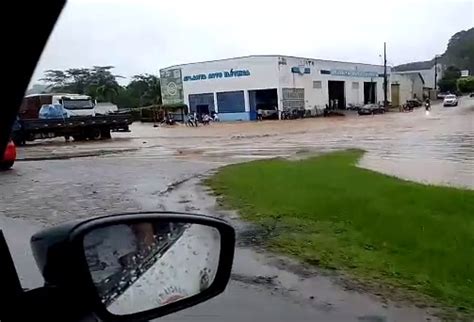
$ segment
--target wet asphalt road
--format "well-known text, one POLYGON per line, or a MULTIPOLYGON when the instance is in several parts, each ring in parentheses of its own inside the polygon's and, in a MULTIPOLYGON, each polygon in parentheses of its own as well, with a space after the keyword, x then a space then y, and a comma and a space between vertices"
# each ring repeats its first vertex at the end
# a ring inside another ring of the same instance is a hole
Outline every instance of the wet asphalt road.
MULTIPOLYGON (((265 124, 225 124, 197 129, 156 129, 138 125, 131 134, 118 134, 117 139, 107 142, 75 143, 67 145, 59 140, 37 143, 19 150, 20 158, 35 160, 18 162, 13 170, 0 174, 0 224, 11 246, 18 270, 25 287, 39 286, 42 281, 29 253, 29 236, 39 228, 72 219, 107 213, 143 210, 184 210, 220 215, 213 207, 213 201, 195 186, 201 176, 223 164, 262 157, 283 156, 355 146, 369 150, 361 165, 407 178, 430 182, 472 187, 474 183, 473 117, 474 109, 473 101, 465 100, 458 109, 442 109, 438 104, 428 117, 420 110, 410 113, 394 113, 390 115, 339 120, 316 120, 290 121, 287 128, 279 122, 269 122, 265 124), (42 160, 52 157, 65 157, 87 155, 109 151, 102 156, 54 160, 42 160), (185 182, 175 187, 170 183, 185 182)), ((347 290, 334 279, 311 271, 303 274, 287 266, 276 263, 274 258, 245 247, 239 247, 234 267, 233 280, 224 294, 206 303, 162 319, 176 321, 240 321, 244 320, 274 321, 422 321, 429 317, 427 311, 402 303, 391 302, 362 292, 347 290)))
MULTIPOLYGON (((238 321, 247 320, 272 321, 382 321, 423 321, 428 314, 423 310, 413 307, 383 300, 373 296, 355 291, 347 291, 333 279, 310 271, 295 271, 286 266, 289 260, 276 258, 256 252, 251 248, 238 247, 234 264, 233 279, 224 294, 203 304, 161 319, 165 321, 238 321)), ((15 218, 1 217, 0 223, 10 245, 23 286, 29 288, 41 286, 42 280, 29 250, 29 236, 51 222, 60 222, 76 217, 86 217, 90 214, 102 214, 97 211, 98 207, 102 207, 102 196, 95 200, 92 196, 87 202, 76 198, 85 192, 72 183, 78 180, 70 168, 77 169, 80 173, 91 167, 91 161, 98 167, 97 160, 90 159, 78 159, 71 161, 53 161, 60 163, 46 174, 39 171, 38 164, 33 168, 29 168, 30 163, 21 163, 8 175, 35 177, 34 182, 40 179, 43 184, 36 190, 30 191, 29 195, 38 194, 44 196, 42 192, 46 188, 54 197, 59 193, 67 194, 70 205, 63 209, 64 199, 58 198, 44 206, 40 199, 26 198, 16 205, 16 210, 10 205, 9 214, 15 218), (64 171, 68 172, 72 182, 55 182, 48 175, 65 177, 64 171), (63 167, 59 164, 71 162, 63 167), (59 209, 52 212, 54 206, 59 209)), ((164 184, 148 182, 163 175, 157 172, 165 167, 168 163, 156 162, 154 175, 143 181, 142 176, 128 177, 129 183, 133 182, 132 188, 120 190, 125 184, 112 184, 108 181, 107 186, 103 186, 102 177, 97 174, 83 177, 81 181, 87 182, 87 189, 116 189, 111 195, 128 195, 128 197, 111 200, 106 213, 114 212, 157 209, 162 210, 185 210, 223 216, 213 210, 213 199, 207 198, 197 183, 199 177, 193 178, 194 174, 182 171, 179 181, 191 178, 173 189, 164 184)), ((103 159, 103 166, 112 172, 119 167, 123 170, 123 162, 115 168, 110 159, 103 159)), ((203 172, 210 167, 195 162, 193 169, 201 168, 203 172)), ((179 168, 179 164, 189 166, 188 162, 176 162, 173 168, 179 168)), ((133 162, 130 171, 137 168, 137 163, 133 162)), ((238 230, 240 225, 234 223, 238 230)), ((30 189, 37 185, 33 184, 30 189)))

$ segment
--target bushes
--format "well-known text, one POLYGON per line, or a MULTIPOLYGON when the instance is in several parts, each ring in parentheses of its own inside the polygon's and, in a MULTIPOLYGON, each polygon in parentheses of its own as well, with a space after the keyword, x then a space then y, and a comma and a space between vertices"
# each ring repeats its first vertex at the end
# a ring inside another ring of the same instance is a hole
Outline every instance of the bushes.
POLYGON ((474 77, 472 76, 468 76, 470 77, 466 77, 458 79, 457 84, 459 91, 466 93, 474 92, 474 77))

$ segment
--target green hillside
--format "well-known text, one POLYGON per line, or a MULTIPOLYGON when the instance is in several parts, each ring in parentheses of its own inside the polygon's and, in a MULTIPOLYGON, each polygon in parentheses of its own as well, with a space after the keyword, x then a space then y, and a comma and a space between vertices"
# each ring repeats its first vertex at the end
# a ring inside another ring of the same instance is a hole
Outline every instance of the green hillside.
MULTIPOLYGON (((441 56, 438 60, 441 63, 446 66, 455 66, 461 70, 468 69, 473 76, 474 72, 474 28, 458 32, 451 37, 448 43, 446 51, 441 56)), ((432 60, 415 62, 399 65, 393 68, 394 71, 402 71, 426 69, 431 68, 434 64, 434 57, 432 60)))

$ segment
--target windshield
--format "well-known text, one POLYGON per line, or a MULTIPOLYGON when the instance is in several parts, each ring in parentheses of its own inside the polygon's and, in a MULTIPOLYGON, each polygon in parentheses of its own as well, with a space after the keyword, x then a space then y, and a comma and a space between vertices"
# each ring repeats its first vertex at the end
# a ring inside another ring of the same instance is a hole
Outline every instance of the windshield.
POLYGON ((90 109, 94 108, 94 104, 93 104, 92 100, 79 100, 73 99, 75 100, 67 99, 63 98, 63 104, 64 108, 72 110, 77 109, 90 109))
MULTIPOLYGON (((68 0, 37 66, 28 93, 50 93, 53 98, 69 97, 63 103, 68 114, 46 120, 25 116, 20 123, 28 132, 20 137, 19 162, 0 177, 0 214, 48 225, 74 219, 141 209, 154 209, 199 213, 229 220, 239 230, 231 284, 220 298, 170 319, 199 318, 208 321, 375 321, 474 320, 474 99, 467 94, 474 91, 473 0, 440 1, 416 0, 407 1, 343 0, 326 1, 214 0, 68 0)), ((173 279, 158 280, 159 289, 174 291, 173 279)), ((193 259, 184 257, 177 274, 193 259)), ((37 98, 32 110, 46 103, 37 98)), ((97 273, 105 265, 96 258, 97 273)), ((208 254, 192 255, 205 260, 208 254)))

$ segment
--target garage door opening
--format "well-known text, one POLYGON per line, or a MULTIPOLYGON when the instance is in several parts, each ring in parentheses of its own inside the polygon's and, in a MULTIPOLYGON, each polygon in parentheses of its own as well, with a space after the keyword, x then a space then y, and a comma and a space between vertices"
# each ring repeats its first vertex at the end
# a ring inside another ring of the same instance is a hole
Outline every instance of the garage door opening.
POLYGON ((278 100, 277 89, 264 89, 260 90, 249 90, 250 119, 255 120, 256 118, 259 111, 263 119, 278 119, 278 100))
POLYGON ((192 113, 196 112, 199 115, 209 114, 215 110, 214 105, 215 107, 214 100, 214 94, 212 93, 205 93, 203 94, 190 94, 189 97, 189 104, 190 112, 192 113))
POLYGON ((364 104, 374 104, 376 101, 376 82, 364 82, 364 104))
POLYGON ((206 114, 209 115, 210 113, 209 105, 207 104, 198 104, 200 105, 196 105, 196 111, 198 115, 202 115, 206 114))
POLYGON ((329 103, 330 110, 331 109, 345 109, 345 82, 343 81, 328 81, 329 103))

